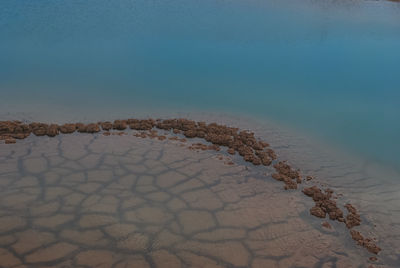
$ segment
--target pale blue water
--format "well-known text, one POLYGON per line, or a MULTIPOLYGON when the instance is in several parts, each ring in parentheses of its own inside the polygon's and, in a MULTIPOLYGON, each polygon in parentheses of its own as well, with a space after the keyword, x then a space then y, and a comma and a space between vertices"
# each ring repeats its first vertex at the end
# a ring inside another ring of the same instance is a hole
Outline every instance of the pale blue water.
POLYGON ((0 114, 18 111, 29 113, 60 106, 105 113, 113 111, 165 109, 170 111, 209 110, 268 118, 307 132, 339 146, 345 147, 367 158, 398 166, 400 159, 400 4, 382 1, 327 1, 213 0, 171 0, 165 1, 99 0, 93 1, 61 0, 0 0, 0 114))

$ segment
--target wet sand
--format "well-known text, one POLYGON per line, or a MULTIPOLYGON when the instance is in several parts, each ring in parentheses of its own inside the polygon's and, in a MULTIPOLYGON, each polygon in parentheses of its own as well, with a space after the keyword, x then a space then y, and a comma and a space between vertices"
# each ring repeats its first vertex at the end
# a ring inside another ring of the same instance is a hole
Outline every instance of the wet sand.
MULTIPOLYGON (((237 155, 233 156, 222 150, 218 152, 187 149, 197 141, 184 142, 177 140, 142 139, 127 131, 126 135, 81 134, 61 135, 54 138, 30 136, 14 145, 1 145, 1 178, 0 241, 3 266, 12 267, 24 264, 30 267, 91 267, 95 266, 182 267, 361 267, 367 265, 370 255, 363 248, 357 247, 342 224, 328 220, 330 224, 308 215, 313 202, 300 192, 284 191, 281 183, 270 177, 276 171, 271 167, 249 165, 237 155)), ((315 179, 303 182, 308 186, 315 185, 315 179)))

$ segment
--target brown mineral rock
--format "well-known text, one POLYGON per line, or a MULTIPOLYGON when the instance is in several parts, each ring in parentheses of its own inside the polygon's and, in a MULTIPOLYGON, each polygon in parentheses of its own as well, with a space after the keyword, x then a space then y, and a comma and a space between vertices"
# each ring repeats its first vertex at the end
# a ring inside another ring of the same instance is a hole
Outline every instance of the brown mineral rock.
POLYGON ((273 175, 272 173, 272 178, 273 178, 279 181, 284 181, 284 175, 278 173, 274 173, 273 175))
POLYGON ((219 150, 220 152, 220 147, 217 145, 209 145, 208 148, 210 150, 214 150, 218 152, 219 150))
POLYGON ((196 131, 191 129, 189 130, 188 130, 183 133, 185 137, 190 138, 195 138, 197 135, 196 131))
POLYGON ((107 131, 108 132, 104 132, 103 135, 106 136, 110 136, 111 134, 111 133, 107 131))
POLYGON ((102 122, 101 125, 102 129, 106 131, 108 131, 112 129, 113 128, 113 124, 111 122, 107 121, 106 122, 102 122))
POLYGON ((8 134, 13 133, 17 124, 10 121, 0 121, 0 134, 8 134))
POLYGON ((365 248, 370 252, 376 254, 378 254, 381 250, 371 239, 363 237, 360 232, 353 230, 351 230, 350 233, 352 237, 353 240, 357 241, 357 243, 365 248))
POLYGON ((253 149, 257 151, 258 150, 263 150, 264 147, 262 146, 260 142, 255 142, 252 146, 253 149))
POLYGON ((247 131, 240 131, 239 134, 239 138, 244 144, 248 146, 252 146, 257 142, 254 136, 254 133, 247 131))
POLYGON ((373 256, 368 259, 371 261, 376 261, 379 259, 377 257, 373 256))
POLYGON ((229 146, 229 143, 230 145, 232 141, 232 137, 230 135, 224 134, 208 133, 205 137, 206 141, 208 141, 214 144, 215 144, 223 146, 229 146))
POLYGON ((300 175, 298 170, 293 170, 289 165, 284 162, 280 162, 276 164, 275 163, 274 167, 278 173, 285 175, 291 178, 291 179, 295 179, 300 178, 300 175))
POLYGON ((349 213, 347 216, 345 221, 347 228, 351 229, 352 228, 355 226, 359 226, 361 222, 360 216, 356 214, 349 213))
POLYGON ((308 181, 312 180, 313 179, 315 178, 311 176, 307 176, 306 179, 308 181))
POLYGON ((18 121, 0 121, 0 140, 5 140, 9 138, 20 139, 24 139, 29 136, 31 132, 31 128, 30 125, 24 124, 22 122, 18 121))
POLYGON ((346 204, 345 206, 349 213, 356 214, 357 214, 357 210, 356 209, 353 205, 349 204, 346 204))
POLYGON ((5 140, 5 144, 15 144, 16 142, 17 141, 13 138, 8 138, 6 139, 5 140))
POLYGON ((78 132, 83 133, 87 132, 87 126, 85 124, 81 123, 77 123, 76 126, 76 127, 78 131, 78 132))
POLYGON ((47 124, 38 123, 34 122, 35 123, 31 123, 30 126, 32 130, 33 133, 37 136, 42 136, 46 135, 48 126, 47 124))
MULTIPOLYGON (((185 119, 169 119, 165 120, 157 120, 155 126, 160 129, 171 130, 171 129, 176 133, 182 133, 188 138, 202 138, 216 146, 225 146, 229 147, 228 153, 233 154, 237 151, 242 156, 245 161, 253 163, 255 165, 270 165, 272 161, 271 158, 275 158, 276 156, 272 150, 262 151, 265 147, 270 146, 266 143, 261 141, 257 141, 252 132, 246 131, 242 131, 238 132, 238 129, 223 125, 219 125, 215 123, 207 124, 204 122, 197 122, 185 119), (257 156, 254 154, 254 150, 258 151, 257 156)), ((190 145, 190 149, 200 149, 202 150, 207 149, 203 146, 199 145, 190 145)), ((140 125, 140 121, 135 121, 135 129, 139 123, 140 125)), ((219 147, 208 148, 219 151, 219 147)), ((292 184, 289 188, 295 188, 292 184)))
POLYGON ((274 160, 277 159, 277 156, 275 152, 271 149, 267 149, 267 152, 270 157, 274 160))
POLYGON ((335 201, 331 200, 326 200, 321 202, 321 206, 324 210, 325 209, 328 214, 330 219, 333 220, 338 220, 342 218, 343 218, 343 214, 342 210, 338 208, 335 201))
POLYGON ((155 120, 151 119, 143 120, 133 119, 129 119, 128 118, 127 123, 131 129, 138 130, 151 130, 155 125, 155 120))
POLYGON ((233 148, 229 148, 227 151, 229 154, 234 155, 235 154, 235 150, 233 148))
MULTIPOLYGON (((324 194, 317 186, 313 186, 311 187, 307 187, 303 189, 303 193, 308 196, 312 197, 315 202, 315 207, 319 207, 323 211, 328 214, 330 219, 333 220, 337 220, 342 222, 344 221, 342 209, 338 208, 336 202, 330 199, 332 195, 333 191, 329 189, 325 190, 324 194)), ((314 214, 310 211, 312 215, 320 217, 314 214)))
POLYGON ((147 137, 152 138, 150 139, 154 139, 158 137, 158 134, 156 130, 153 130, 146 132, 147 133, 147 137))
POLYGON ((30 126, 26 124, 20 124, 15 127, 14 132, 16 134, 30 134, 31 130, 30 126))
POLYGON ((52 124, 47 128, 46 135, 50 137, 54 137, 59 134, 59 126, 55 124, 52 124))
POLYGON ((69 134, 75 132, 77 128, 76 124, 64 124, 59 127, 60 132, 64 134, 69 134))
POLYGON ((81 123, 77 123, 76 126, 78 130, 78 132, 83 133, 96 133, 100 131, 100 128, 98 124, 97 123, 93 123, 86 125, 81 123))
POLYGON ((321 190, 316 186, 311 186, 313 187, 306 187, 302 190, 304 194, 308 196, 313 198, 314 201, 318 201, 324 199, 322 198, 326 198, 326 196, 322 194, 321 190))
POLYGON ((297 189, 297 183, 294 181, 289 177, 285 175, 279 173, 275 173, 271 175, 273 178, 279 181, 283 181, 285 184, 284 190, 293 189, 297 189))
POLYGON ((361 220, 360 216, 357 211, 355 207, 350 204, 346 204, 345 206, 349 213, 348 214, 345 221, 347 228, 351 229, 352 228, 355 226, 359 226, 361 222, 361 220))
POLYGON ((360 232, 353 230, 351 230, 350 233, 352 237, 352 239, 356 241, 360 241, 364 239, 360 232))
POLYGON ((162 135, 157 137, 158 139, 158 140, 162 141, 166 139, 166 136, 162 135))
POLYGON ((377 254, 381 251, 381 248, 376 245, 373 241, 369 239, 365 239, 363 245, 368 251, 372 253, 377 254))
POLYGON ((250 147, 246 146, 242 145, 244 146, 241 146, 237 149, 239 154, 239 155, 243 156, 243 157, 247 155, 248 156, 253 156, 253 151, 250 147))
POLYGON ((253 164, 256 165, 261 165, 261 160, 259 158, 255 158, 255 156, 252 161, 253 164))
MULTIPOLYGON (((289 165, 284 162, 279 162, 274 165, 275 170, 279 173, 277 173, 273 174, 272 177, 285 183, 285 189, 297 189, 297 183, 301 182, 300 177, 301 179, 299 172, 292 169, 289 165)), ((257 153, 261 156, 263 154, 257 153)))
POLYGON ((272 159, 270 158, 268 153, 266 152, 264 152, 259 150, 255 152, 257 153, 256 154, 260 159, 263 165, 268 166, 272 163, 272 159))
POLYGON ((12 134, 11 136, 16 139, 24 139, 29 136, 29 133, 14 133, 16 134, 12 134))
POLYGON ((197 143, 190 145, 188 148, 191 150, 206 150, 210 148, 206 145, 201 143, 197 143))
POLYGON ((330 229, 332 229, 332 227, 328 222, 324 221, 321 225, 325 228, 330 229))
POLYGON ((114 129, 119 130, 125 130, 127 127, 127 122, 124 120, 115 120, 113 126, 114 129))
POLYGON ((326 213, 322 208, 318 206, 314 206, 314 207, 310 209, 310 214, 320 218, 324 218, 326 217, 326 213))
POLYGON ((149 135, 145 132, 139 132, 134 134, 133 135, 133 136, 143 138, 145 138, 149 135))
POLYGON ((287 190, 292 189, 296 189, 298 188, 297 183, 291 180, 285 180, 284 183, 285 181, 285 185, 284 189, 287 190))
POLYGON ((243 155, 243 159, 247 162, 253 162, 254 158, 255 158, 253 154, 247 153, 243 155))
POLYGON ((261 146, 264 148, 269 147, 269 144, 267 142, 261 141, 260 142, 261 146))

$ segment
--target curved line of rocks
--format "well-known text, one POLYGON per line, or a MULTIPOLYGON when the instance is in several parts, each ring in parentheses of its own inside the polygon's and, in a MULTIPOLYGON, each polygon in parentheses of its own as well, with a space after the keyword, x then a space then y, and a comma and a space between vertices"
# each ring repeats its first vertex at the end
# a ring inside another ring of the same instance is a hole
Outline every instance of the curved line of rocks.
MULTIPOLYGON (((284 190, 297 189, 303 180, 299 170, 294 169, 284 161, 278 161, 276 153, 270 148, 268 143, 256 139, 253 132, 214 123, 197 122, 185 119, 128 119, 126 120, 119 120, 86 124, 81 123, 57 125, 33 122, 28 124, 18 121, 0 121, 0 140, 4 140, 6 144, 13 144, 18 139, 25 139, 30 135, 55 137, 60 134, 70 134, 75 132, 86 133, 97 133, 103 130, 103 135, 111 135, 110 130, 124 130, 128 128, 142 132, 135 134, 135 136, 144 138, 148 137, 163 140, 167 137, 158 135, 156 129, 171 131, 175 134, 182 134, 187 138, 201 138, 212 144, 208 146, 200 143, 194 144, 189 148, 194 149, 209 149, 219 151, 221 146, 229 147, 227 152, 233 155, 237 152, 246 162, 250 162, 254 165, 270 166, 272 163, 276 173, 272 174, 273 178, 284 183, 284 190)), ((333 189, 322 189, 315 185, 311 187, 303 187, 302 192, 313 199, 315 206, 310 209, 310 214, 323 219, 328 215, 330 219, 345 223, 350 232, 352 239, 372 253, 377 254, 382 250, 370 238, 366 238, 359 232, 351 228, 361 225, 361 218, 355 207, 349 203, 345 205, 348 212, 345 218, 343 212, 332 199, 333 189)), ((324 226, 330 227, 329 223, 323 222, 324 226)), ((313 177, 307 176, 306 180, 311 180, 313 177)), ((369 259, 376 260, 376 256, 369 259)))

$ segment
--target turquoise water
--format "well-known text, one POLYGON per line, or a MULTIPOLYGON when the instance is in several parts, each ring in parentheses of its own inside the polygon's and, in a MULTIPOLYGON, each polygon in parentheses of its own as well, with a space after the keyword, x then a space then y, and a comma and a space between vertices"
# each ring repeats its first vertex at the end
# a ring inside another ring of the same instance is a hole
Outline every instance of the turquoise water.
POLYGON ((129 0, 63 1, 1 0, 0 5, 0 115, 18 111, 26 113, 63 111, 67 114, 74 109, 102 114, 131 110, 151 111, 155 109, 175 112, 194 110, 215 111, 271 119, 355 152, 367 158, 396 166, 400 164, 400 57, 400 4, 381 1, 283 1, 203 0, 133 1, 129 0))

